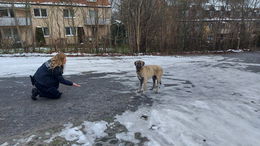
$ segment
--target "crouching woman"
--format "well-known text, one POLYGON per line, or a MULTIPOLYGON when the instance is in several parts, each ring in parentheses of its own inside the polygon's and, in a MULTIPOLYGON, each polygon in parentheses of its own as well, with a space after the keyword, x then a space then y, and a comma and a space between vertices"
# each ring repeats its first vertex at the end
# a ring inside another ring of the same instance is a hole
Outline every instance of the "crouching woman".
POLYGON ((72 86, 80 87, 81 86, 68 80, 64 79, 63 74, 64 66, 66 63, 66 55, 63 53, 59 53, 52 58, 41 65, 33 76, 29 76, 31 77, 32 84, 37 88, 33 88, 31 97, 33 100, 37 100, 37 96, 50 98, 55 99, 56 99, 60 98, 62 93, 58 90, 59 86, 59 82, 65 85, 72 86))

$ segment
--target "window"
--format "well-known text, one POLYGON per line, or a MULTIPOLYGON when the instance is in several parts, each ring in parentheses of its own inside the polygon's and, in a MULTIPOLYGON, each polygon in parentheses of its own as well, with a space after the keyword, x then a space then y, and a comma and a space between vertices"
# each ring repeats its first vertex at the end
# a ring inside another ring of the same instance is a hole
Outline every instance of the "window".
POLYGON ((213 30, 211 29, 213 29, 213 24, 211 23, 208 24, 209 29, 213 30))
POLYGON ((98 16, 98 15, 97 11, 93 10, 89 10, 89 17, 92 18, 97 18, 98 16))
POLYGON ((187 9, 184 13, 185 17, 189 17, 189 11, 187 9))
POLYGON ((7 38, 11 39, 18 40, 18 34, 17 29, 13 28, 4 28, 3 31, 4 37, 7 38))
POLYGON ((43 17, 47 17, 47 10, 45 9, 41 9, 41 16, 43 17))
POLYGON ((76 31, 75 27, 65 27, 66 35, 67 36, 75 36, 76 35, 76 31))
POLYGON ((213 41, 213 36, 209 35, 207 39, 209 40, 207 41, 213 41))
POLYGON ((49 36, 49 28, 47 27, 43 27, 42 29, 44 36, 49 36))
POLYGON ((260 21, 258 22, 256 22, 256 28, 259 28, 260 30, 260 21))
POLYGON ((8 9, 1 9, 0 12, 0 16, 3 17, 8 17, 9 16, 8 13, 8 9))
POLYGON ((222 9, 220 12, 220 16, 224 16, 224 13, 222 9))
POLYGON ((47 9, 36 8, 35 10, 34 8, 34 16, 37 17, 47 17, 48 16, 47 13, 47 9))
POLYGON ((96 2, 98 0, 86 0, 89 2, 96 2))
POLYGON ((210 17, 213 17, 214 16, 214 12, 212 11, 210 11, 210 17))
POLYGON ((259 10, 256 12, 257 16, 260 16, 260 10, 259 10))
POLYGON ((239 17, 242 17, 243 16, 243 12, 239 12, 239 17))
POLYGON ((40 9, 34 9, 34 16, 36 17, 40 17, 41 16, 40 11, 40 9))
POLYGON ((70 9, 64 9, 63 12, 64 18, 71 18, 75 17, 74 12, 74 10, 70 9))
POLYGON ((202 12, 198 10, 196 13, 196 17, 198 17, 202 16, 202 12))
POLYGON ((248 17, 252 17, 253 15, 252 11, 251 13, 250 11, 248 14, 248 17))
POLYGON ((0 17, 14 17, 14 14, 12 9, 2 8, 0 8, 0 17))
POLYGON ((3 29, 3 31, 5 35, 6 38, 13 38, 13 30, 10 28, 5 28, 7 29, 3 29))
POLYGON ((97 34, 97 28, 98 27, 94 26, 92 28, 92 36, 96 36, 97 34))

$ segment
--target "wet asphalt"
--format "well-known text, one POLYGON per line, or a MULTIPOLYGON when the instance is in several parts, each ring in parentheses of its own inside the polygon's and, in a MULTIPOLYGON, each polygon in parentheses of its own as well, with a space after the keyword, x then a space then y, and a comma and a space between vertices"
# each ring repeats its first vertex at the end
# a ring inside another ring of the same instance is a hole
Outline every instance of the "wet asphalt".
POLYGON ((231 59, 229 58, 236 59, 233 61, 238 62, 248 63, 248 64, 246 68, 247 71, 255 72, 256 73, 260 73, 260 51, 256 51, 258 52, 251 52, 237 53, 233 53, 222 55, 227 59, 231 59))
POLYGON ((82 85, 80 88, 65 86, 60 86, 60 91, 63 92, 61 99, 55 100, 40 98, 38 100, 34 101, 30 98, 32 86, 28 77, 10 78, 0 78, 0 144, 25 134, 42 129, 46 129, 64 124, 70 122, 95 121, 99 120, 112 121, 115 115, 120 114, 127 110, 136 110, 139 105, 144 104, 151 104, 151 99, 145 97, 141 97, 135 93, 134 89, 131 90, 128 86, 123 86, 120 82, 110 78, 102 78, 107 74, 93 74, 82 75, 65 76, 65 78, 78 83, 82 85))

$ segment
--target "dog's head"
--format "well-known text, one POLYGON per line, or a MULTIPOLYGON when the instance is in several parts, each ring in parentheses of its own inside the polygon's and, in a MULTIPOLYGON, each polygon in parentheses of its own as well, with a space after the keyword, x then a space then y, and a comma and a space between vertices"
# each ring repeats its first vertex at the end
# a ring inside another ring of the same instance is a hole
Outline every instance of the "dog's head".
POLYGON ((145 62, 140 60, 136 61, 134 62, 136 63, 134 63, 136 67, 136 71, 137 69, 138 73, 145 64, 145 62))

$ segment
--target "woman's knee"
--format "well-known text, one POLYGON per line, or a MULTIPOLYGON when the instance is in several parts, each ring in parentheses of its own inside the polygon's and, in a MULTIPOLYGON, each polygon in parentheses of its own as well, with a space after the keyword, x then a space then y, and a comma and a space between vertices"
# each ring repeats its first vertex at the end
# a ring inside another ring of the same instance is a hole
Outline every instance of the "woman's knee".
POLYGON ((62 94, 63 93, 60 93, 56 95, 49 96, 49 98, 54 99, 60 99, 62 94))
POLYGON ((59 99, 61 97, 62 93, 57 90, 57 89, 53 87, 48 89, 49 96, 47 97, 54 99, 59 99))

